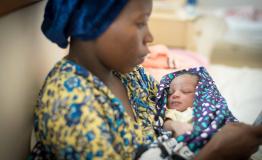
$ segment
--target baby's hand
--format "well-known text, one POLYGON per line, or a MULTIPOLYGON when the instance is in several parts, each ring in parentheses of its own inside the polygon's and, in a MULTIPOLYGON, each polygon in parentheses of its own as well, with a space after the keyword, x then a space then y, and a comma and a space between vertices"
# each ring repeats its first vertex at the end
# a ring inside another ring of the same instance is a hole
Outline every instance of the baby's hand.
POLYGON ((192 131, 193 127, 193 126, 194 125, 190 124, 184 122, 174 121, 173 125, 175 133, 175 137, 176 137, 185 133, 188 131, 192 131))
POLYGON ((167 131, 171 131, 173 132, 175 137, 176 137, 185 133, 188 131, 192 131, 193 127, 193 125, 183 122, 178 121, 174 121, 170 119, 169 119, 165 121, 164 125, 164 129, 169 130, 167 131))

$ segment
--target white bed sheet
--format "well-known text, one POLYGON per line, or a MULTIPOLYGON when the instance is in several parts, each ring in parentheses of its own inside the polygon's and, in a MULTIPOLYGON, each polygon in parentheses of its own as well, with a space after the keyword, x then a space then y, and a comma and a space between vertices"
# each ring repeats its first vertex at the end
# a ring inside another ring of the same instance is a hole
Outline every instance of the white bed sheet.
POLYGON ((220 65, 211 65, 208 69, 222 95, 226 98, 228 105, 233 114, 241 121, 250 124, 254 122, 256 118, 262 110, 262 69, 246 68, 238 68, 220 65))
MULTIPOLYGON (((252 125, 256 118, 262 110, 262 69, 246 68, 238 68, 220 65, 211 65, 208 69, 222 95, 226 98, 228 105, 233 114, 241 121, 252 125)), ((262 145, 256 153, 252 155, 252 160, 262 160, 262 145)))

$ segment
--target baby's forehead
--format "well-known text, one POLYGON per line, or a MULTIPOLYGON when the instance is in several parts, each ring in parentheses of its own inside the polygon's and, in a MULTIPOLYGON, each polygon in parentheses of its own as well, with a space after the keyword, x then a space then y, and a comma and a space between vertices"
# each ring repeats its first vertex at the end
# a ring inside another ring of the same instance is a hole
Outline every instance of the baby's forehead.
POLYGON ((183 84, 181 85, 186 84, 192 84, 196 85, 199 79, 199 76, 194 74, 188 73, 185 73, 181 74, 177 76, 171 81, 170 86, 174 86, 176 84, 183 84))
POLYGON ((195 74, 188 72, 190 73, 186 72, 185 73, 177 74, 172 81, 176 80, 177 79, 183 79, 181 78, 185 79, 188 78, 189 79, 198 80, 199 78, 199 76, 195 74))

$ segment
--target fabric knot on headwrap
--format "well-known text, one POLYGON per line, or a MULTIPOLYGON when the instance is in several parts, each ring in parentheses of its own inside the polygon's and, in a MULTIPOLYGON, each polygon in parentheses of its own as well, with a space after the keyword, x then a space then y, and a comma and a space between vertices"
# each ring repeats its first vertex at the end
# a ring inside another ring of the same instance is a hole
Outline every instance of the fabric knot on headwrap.
POLYGON ((211 138, 222 126, 229 122, 236 122, 238 121, 232 114, 228 108, 226 101, 217 88, 213 80, 204 67, 199 67, 195 68, 192 68, 179 71, 168 74, 163 77, 160 82, 159 89, 156 100, 156 103, 159 116, 164 117, 167 106, 168 91, 172 80, 184 73, 188 73, 199 76, 199 80, 195 92, 195 96, 193 104, 193 130, 177 137, 176 136, 177 143, 182 143, 186 146, 193 152, 196 154, 211 138))
POLYGON ((55 43, 62 48, 66 48, 68 44, 68 38, 70 37, 77 38, 83 40, 91 40, 96 38, 100 36, 111 24, 120 13, 123 8, 127 4, 128 0, 48 0, 47 4, 45 9, 44 20, 41 28, 45 36, 50 40, 55 43))

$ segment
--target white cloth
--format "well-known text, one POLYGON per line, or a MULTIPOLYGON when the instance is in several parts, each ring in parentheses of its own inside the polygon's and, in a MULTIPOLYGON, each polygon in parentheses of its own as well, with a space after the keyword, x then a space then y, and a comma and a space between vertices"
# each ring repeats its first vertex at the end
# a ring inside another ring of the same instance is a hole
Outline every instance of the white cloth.
POLYGON ((174 121, 178 121, 182 122, 189 123, 191 124, 193 121, 193 111, 192 107, 188 107, 187 110, 186 110, 183 112, 178 111, 175 109, 167 109, 166 114, 166 118, 169 118, 173 120, 174 121))

